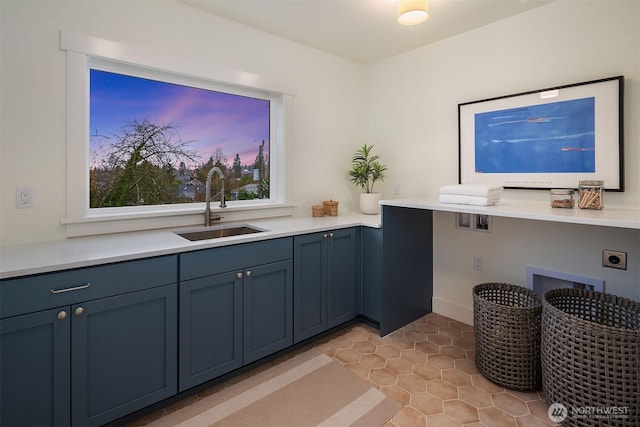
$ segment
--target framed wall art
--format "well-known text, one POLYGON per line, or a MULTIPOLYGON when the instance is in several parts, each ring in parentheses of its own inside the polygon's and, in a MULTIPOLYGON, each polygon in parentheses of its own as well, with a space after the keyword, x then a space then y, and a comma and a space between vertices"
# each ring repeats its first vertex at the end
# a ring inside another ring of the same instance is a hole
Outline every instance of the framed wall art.
POLYGON ((458 104, 459 132, 459 182, 463 184, 477 184, 500 185, 506 188, 545 189, 556 188, 577 188, 579 181, 588 179, 603 180, 606 190, 624 191, 623 156, 623 92, 624 78, 619 76, 604 79, 561 86, 466 103, 458 104))

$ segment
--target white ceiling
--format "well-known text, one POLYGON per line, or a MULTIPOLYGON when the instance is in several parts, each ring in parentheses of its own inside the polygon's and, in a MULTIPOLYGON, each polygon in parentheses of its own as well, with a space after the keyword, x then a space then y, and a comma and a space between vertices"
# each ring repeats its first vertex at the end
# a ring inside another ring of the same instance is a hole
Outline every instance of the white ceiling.
POLYGON ((428 21, 415 26, 402 26, 396 22, 397 0, 179 0, 184 3, 213 14, 364 64, 368 64, 500 20, 556 0, 429 0, 430 15, 428 21))

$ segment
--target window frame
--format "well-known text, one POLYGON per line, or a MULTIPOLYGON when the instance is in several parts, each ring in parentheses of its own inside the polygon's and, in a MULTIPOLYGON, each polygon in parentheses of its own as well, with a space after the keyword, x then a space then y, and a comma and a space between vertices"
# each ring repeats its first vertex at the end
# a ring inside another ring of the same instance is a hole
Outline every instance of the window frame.
POLYGON ((89 69, 92 68, 247 96, 257 96, 270 101, 270 199, 248 201, 234 201, 225 211, 225 218, 242 220, 272 216, 292 215, 293 211, 291 200, 291 175, 288 171, 287 158, 292 148, 285 143, 291 131, 290 117, 296 88, 287 82, 238 70, 216 68, 164 53, 139 49, 120 43, 83 35, 61 32, 60 48, 67 53, 67 215, 61 222, 66 225, 67 237, 189 225, 201 225, 204 203, 191 203, 127 207, 89 208, 89 69))

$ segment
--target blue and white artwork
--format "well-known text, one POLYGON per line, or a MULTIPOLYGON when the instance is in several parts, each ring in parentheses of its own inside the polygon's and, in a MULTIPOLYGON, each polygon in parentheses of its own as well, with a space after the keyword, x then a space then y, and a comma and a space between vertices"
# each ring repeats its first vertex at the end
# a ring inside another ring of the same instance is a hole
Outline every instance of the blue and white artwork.
POLYGON ((475 114, 475 173, 595 173, 595 97, 586 98, 479 113, 475 114))

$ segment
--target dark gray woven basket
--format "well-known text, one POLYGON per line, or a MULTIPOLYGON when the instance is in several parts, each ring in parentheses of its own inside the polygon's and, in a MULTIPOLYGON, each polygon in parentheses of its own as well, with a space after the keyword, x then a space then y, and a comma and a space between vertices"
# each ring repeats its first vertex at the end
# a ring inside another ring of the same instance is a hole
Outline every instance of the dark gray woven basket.
POLYGON ((476 364, 481 373, 490 380, 506 388, 517 390, 535 390, 541 387, 540 343, 540 327, 542 307, 540 296, 531 290, 523 287, 504 283, 485 283, 474 286, 473 291, 474 315, 474 331, 476 342, 476 364))
POLYGON ((638 426, 640 417, 640 303, 610 294, 576 289, 557 289, 546 292, 543 299, 542 344, 543 387, 548 404, 561 403, 569 410, 565 424, 573 426, 638 426))

